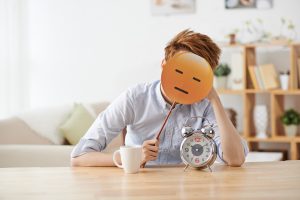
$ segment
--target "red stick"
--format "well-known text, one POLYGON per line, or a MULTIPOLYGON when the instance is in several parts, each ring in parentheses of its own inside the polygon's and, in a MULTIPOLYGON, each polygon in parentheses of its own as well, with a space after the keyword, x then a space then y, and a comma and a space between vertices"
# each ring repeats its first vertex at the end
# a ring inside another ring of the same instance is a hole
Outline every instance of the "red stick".
POLYGON ((164 128, 167 121, 173 109, 175 108, 176 102, 174 101, 166 118, 165 119, 163 124, 159 132, 158 133, 155 138, 158 140, 163 129, 164 128))
MULTIPOLYGON (((165 125, 173 109, 175 108, 176 102, 174 101, 167 116, 164 121, 162 126, 160 130, 156 135, 155 138, 158 140, 164 127, 165 127, 165 125)), ((141 164, 141 168, 144 168, 146 163, 147 162, 145 162, 141 164)))

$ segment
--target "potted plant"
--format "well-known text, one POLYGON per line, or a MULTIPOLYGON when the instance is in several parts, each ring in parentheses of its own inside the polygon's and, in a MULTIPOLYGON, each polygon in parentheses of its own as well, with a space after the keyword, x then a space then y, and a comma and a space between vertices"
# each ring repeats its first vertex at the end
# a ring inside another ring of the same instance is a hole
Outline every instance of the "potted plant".
POLYGON ((218 89, 225 89, 227 88, 228 76, 231 72, 231 70, 228 65, 229 64, 223 63, 222 63, 214 70, 215 80, 215 87, 218 89))
POLYGON ((234 30, 227 35, 227 36, 229 39, 229 44, 232 45, 236 44, 237 40, 236 42, 237 33, 239 32, 239 29, 234 29, 234 30))
POLYGON ((273 38, 272 43, 277 44, 284 44, 293 42, 297 37, 297 33, 296 28, 293 22, 290 20, 283 18, 281 18, 281 21, 280 34, 274 37, 273 38))
POLYGON ((300 114, 296 111, 293 109, 289 109, 288 111, 287 109, 281 117, 281 120, 284 125, 285 132, 287 136, 295 136, 297 132, 297 127, 300 123, 300 114))

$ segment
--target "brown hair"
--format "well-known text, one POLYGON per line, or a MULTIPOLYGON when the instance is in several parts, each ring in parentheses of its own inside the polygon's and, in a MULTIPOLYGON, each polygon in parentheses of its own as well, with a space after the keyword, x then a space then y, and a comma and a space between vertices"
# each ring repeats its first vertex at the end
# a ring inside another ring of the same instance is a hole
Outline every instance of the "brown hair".
POLYGON ((178 34, 169 42, 165 48, 165 59, 166 61, 176 53, 180 51, 186 51, 191 52, 198 55, 202 57, 209 63, 213 70, 218 64, 219 58, 221 51, 219 47, 206 35, 205 35, 186 29, 178 34))

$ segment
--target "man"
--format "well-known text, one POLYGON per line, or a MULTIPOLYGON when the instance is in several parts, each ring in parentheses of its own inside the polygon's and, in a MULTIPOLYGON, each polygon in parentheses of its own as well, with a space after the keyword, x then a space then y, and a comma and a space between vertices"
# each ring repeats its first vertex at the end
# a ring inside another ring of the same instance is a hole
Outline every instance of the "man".
MULTIPOLYGON (((72 166, 114 166, 112 158, 112 154, 107 154, 102 152, 110 141, 119 134, 126 126, 127 132, 125 143, 127 145, 142 145, 143 151, 143 159, 142 164, 147 162, 147 165, 174 164, 178 164, 182 162, 180 156, 180 145, 183 139, 180 132, 183 124, 188 117, 199 116, 205 117, 211 122, 218 125, 215 129, 216 134, 214 138, 218 148, 218 160, 232 166, 240 166, 245 162, 245 157, 248 152, 247 144, 241 137, 227 116, 218 96, 214 89, 212 89, 206 99, 191 105, 176 105, 158 141, 153 139, 160 128, 170 108, 172 102, 166 95, 161 86, 160 80, 149 83, 139 84, 127 90, 114 101, 106 110, 101 113, 87 132, 74 149, 71 156, 71 162, 72 166)), ((206 60, 214 70, 217 67, 220 54, 220 49, 208 36, 188 30, 184 30, 173 38, 165 48, 165 57, 162 62, 162 69, 165 65, 167 60, 177 53, 182 51, 191 52, 200 56, 206 60)), ((207 122, 203 120, 198 120, 192 125, 199 128, 207 122)))

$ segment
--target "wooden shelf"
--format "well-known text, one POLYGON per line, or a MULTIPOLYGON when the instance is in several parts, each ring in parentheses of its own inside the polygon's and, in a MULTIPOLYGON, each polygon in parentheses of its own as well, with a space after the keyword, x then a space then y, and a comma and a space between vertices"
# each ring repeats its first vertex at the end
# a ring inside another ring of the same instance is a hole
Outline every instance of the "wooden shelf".
POLYGON ((295 136, 293 140, 298 143, 300 143, 300 136, 296 136, 296 138, 295 136))
MULTIPOLYGON (((300 89, 295 89, 283 90, 279 89, 271 90, 250 89, 253 87, 248 68, 250 66, 257 65, 257 54, 262 53, 256 49, 259 48, 269 48, 273 51, 277 51, 283 48, 288 50, 289 55, 284 59, 289 59, 290 63, 290 81, 293 82, 296 76, 295 68, 297 67, 297 59, 300 58, 300 43, 271 43, 243 44, 230 45, 225 43, 219 45, 224 48, 239 48, 243 54, 243 66, 241 66, 243 71, 243 89, 239 90, 221 89, 216 91, 220 94, 231 95, 242 95, 243 103, 243 109, 242 122, 243 130, 241 135, 248 141, 250 150, 259 150, 259 143, 285 143, 289 144, 289 159, 300 159, 300 136, 294 137, 289 137, 285 136, 283 124, 281 123, 280 119, 285 109, 285 104, 286 96, 292 96, 292 98, 297 98, 300 93, 300 89), (270 137, 263 139, 254 137, 255 133, 255 129, 253 117, 253 113, 257 100, 256 95, 268 95, 271 97, 264 103, 269 106, 270 137)), ((293 84, 290 88, 296 88, 293 84)), ((300 108, 294 108, 299 111, 300 111, 300 108)), ((267 61, 271 63, 273 61, 267 61)))
POLYGON ((245 93, 266 93, 278 95, 300 95, 300 90, 278 90, 280 89, 272 90, 267 90, 251 89, 247 89, 243 91, 245 91, 245 93))
POLYGON ((237 90, 223 89, 219 89, 216 91, 220 94, 234 94, 239 95, 244 93, 244 90, 237 90))
POLYGON ((279 44, 269 43, 257 43, 255 44, 249 44, 245 45, 247 49, 248 48, 276 48, 281 47, 288 48, 292 46, 294 46, 297 44, 293 43, 283 43, 279 44))
POLYGON ((300 136, 290 137, 282 136, 278 136, 276 137, 262 138, 248 137, 244 138, 249 142, 261 142, 278 143, 299 143, 300 145, 300 136))
POLYGON ((270 93, 270 90, 265 90, 251 89, 246 89, 245 92, 248 93, 270 93))
POLYGON ((276 137, 262 138, 249 137, 245 139, 248 141, 251 142, 278 142, 287 143, 292 141, 296 139, 296 137, 278 137, 280 136, 276 137))
POLYGON ((300 90, 275 90, 271 91, 273 93, 271 94, 280 95, 300 95, 300 90))
POLYGON ((245 44, 237 43, 232 45, 232 44, 221 42, 219 42, 218 45, 223 48, 257 48, 262 47, 266 48, 279 47, 285 47, 300 46, 300 43, 291 43, 283 42, 277 43, 273 42, 269 43, 253 43, 245 44))

